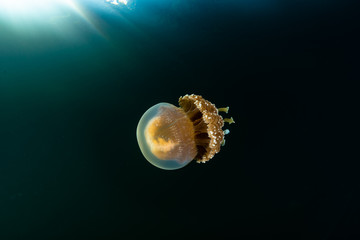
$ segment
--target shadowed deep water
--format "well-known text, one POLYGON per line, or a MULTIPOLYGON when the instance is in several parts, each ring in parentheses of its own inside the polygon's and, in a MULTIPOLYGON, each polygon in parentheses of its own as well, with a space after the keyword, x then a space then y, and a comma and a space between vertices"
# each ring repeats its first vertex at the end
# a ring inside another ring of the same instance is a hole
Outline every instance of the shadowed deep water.
POLYGON ((151 239, 155 237, 174 239, 219 237, 224 238, 237 237, 243 239, 352 239, 358 236, 359 213, 353 158, 342 151, 342 125, 335 120, 346 112, 338 100, 346 95, 338 82, 356 80, 353 56, 355 11, 349 4, 332 1, 199 1, 138 0, 134 9, 112 8, 101 0, 98 5, 77 1, 88 20, 81 19, 74 14, 46 23, 44 29, 32 24, 25 33, 0 18, 0 239, 151 239), (191 163, 180 170, 167 171, 156 168, 147 162, 141 153, 136 140, 136 126, 143 113, 150 107, 160 102, 176 104, 180 95, 197 93, 220 107, 230 106, 229 114, 237 123, 229 126, 230 134, 226 136, 226 146, 207 164, 191 163), (60 34, 55 30, 62 24, 66 25, 60 34))

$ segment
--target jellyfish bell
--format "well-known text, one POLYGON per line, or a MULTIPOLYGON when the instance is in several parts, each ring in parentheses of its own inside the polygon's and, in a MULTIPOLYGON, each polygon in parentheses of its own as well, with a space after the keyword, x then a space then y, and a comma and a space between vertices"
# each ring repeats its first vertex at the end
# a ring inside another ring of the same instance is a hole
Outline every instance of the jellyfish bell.
POLYGON ((164 169, 170 170, 182 168, 193 160, 199 163, 204 163, 213 158, 215 154, 219 152, 221 146, 224 142, 224 136, 229 130, 222 130, 224 122, 233 123, 233 119, 223 118, 218 113, 221 111, 227 112, 229 108, 221 108, 217 109, 215 105, 198 95, 191 94, 179 98, 179 108, 169 103, 160 103, 153 106, 144 113, 139 122, 137 128, 137 138, 140 149, 146 159, 155 166, 164 169))
POLYGON ((196 148, 193 136, 193 131, 190 120, 186 116, 182 110, 169 103, 159 103, 148 109, 142 117, 138 125, 137 132, 137 138, 141 150, 146 159, 155 166, 166 169, 175 169, 183 167, 191 161, 196 156, 196 148))

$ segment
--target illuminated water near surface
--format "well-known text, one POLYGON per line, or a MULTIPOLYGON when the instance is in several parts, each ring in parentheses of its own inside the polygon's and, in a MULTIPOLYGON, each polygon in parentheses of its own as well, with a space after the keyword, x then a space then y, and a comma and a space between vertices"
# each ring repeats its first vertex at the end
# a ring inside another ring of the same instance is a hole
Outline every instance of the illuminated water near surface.
MULTIPOLYGON (((193 13, 200 17, 205 13, 202 11, 212 5, 202 1, 196 2, 178 0, 174 1, 154 0, 150 1, 134 0, 34 0, 30 1, 26 0, 0 1, 0 26, 16 34, 27 37, 34 37, 37 33, 44 32, 51 33, 65 39, 70 39, 76 35, 82 35, 78 28, 89 28, 101 35, 103 34, 101 30, 101 19, 110 19, 114 22, 126 22, 132 19, 145 24, 154 24, 153 27, 158 28, 157 24, 164 25, 163 17, 168 15, 176 18, 183 14, 193 13)), ((252 3, 249 1, 242 1, 236 4, 230 2, 230 5, 244 8, 251 12, 262 12, 265 7, 269 11, 273 11, 270 9, 276 9, 276 5, 266 0, 258 0, 252 3)), ((217 3, 219 6, 219 10, 227 6, 226 4, 217 3)))
POLYGON ((1 31, 7 31, 18 36, 33 39, 40 36, 41 34, 52 35, 62 39, 72 41, 89 31, 104 37, 99 22, 102 17, 112 17, 116 19, 115 21, 126 21, 121 14, 131 11, 135 9, 135 0, 106 1, 96 0, 35 0, 31 1, 23 0, 17 0, 15 1, 0 1, 0 26, 4 29, 1 31))

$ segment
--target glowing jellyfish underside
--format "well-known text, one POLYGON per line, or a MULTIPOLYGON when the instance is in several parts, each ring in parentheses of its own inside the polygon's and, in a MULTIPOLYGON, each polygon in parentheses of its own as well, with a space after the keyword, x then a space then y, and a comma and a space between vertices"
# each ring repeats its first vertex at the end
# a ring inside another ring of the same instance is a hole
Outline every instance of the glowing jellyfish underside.
POLYGON ((223 118, 218 114, 220 110, 227 113, 229 108, 221 108, 217 109, 215 105, 198 95, 191 94, 179 98, 179 102, 180 108, 168 103, 160 103, 153 106, 146 111, 141 118, 138 124, 137 131, 137 140, 144 157, 153 165, 160 168, 169 170, 178 169, 183 167, 193 160, 199 163, 205 163, 215 156, 214 155, 220 151, 220 147, 225 143, 224 135, 230 132, 222 129, 224 122, 234 123, 232 118, 223 118))

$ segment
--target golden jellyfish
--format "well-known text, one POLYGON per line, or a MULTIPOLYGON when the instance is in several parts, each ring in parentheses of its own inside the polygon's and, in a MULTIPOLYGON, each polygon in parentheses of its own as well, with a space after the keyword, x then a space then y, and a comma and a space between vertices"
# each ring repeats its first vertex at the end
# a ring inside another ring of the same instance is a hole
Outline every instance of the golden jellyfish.
POLYGON ((182 168, 193 160, 199 163, 204 163, 213 158, 215 154, 219 152, 221 147, 225 142, 224 137, 230 130, 222 130, 225 121, 230 124, 235 122, 232 118, 227 118, 223 119, 219 112, 228 112, 229 107, 223 108, 216 108, 214 104, 203 98, 202 96, 191 94, 179 98, 179 108, 169 103, 159 103, 151 107, 144 113, 139 122, 137 128, 137 138, 140 149, 146 159, 153 165, 162 169, 171 170, 182 168))

